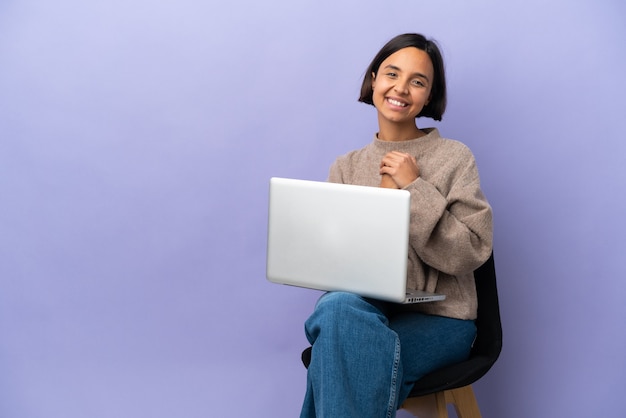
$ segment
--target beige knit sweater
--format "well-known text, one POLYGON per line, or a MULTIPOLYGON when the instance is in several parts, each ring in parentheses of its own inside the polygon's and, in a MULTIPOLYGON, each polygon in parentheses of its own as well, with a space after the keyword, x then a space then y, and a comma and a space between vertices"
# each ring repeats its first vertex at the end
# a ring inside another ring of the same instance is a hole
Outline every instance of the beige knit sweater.
POLYGON ((409 308, 427 313, 462 319, 475 319, 477 311, 476 291, 473 278, 473 271, 487 260, 492 250, 492 213, 491 208, 480 188, 479 176, 474 157, 468 147, 457 141, 442 138, 436 128, 423 129, 428 134, 417 139, 399 142, 380 141, 375 137, 373 142, 361 149, 353 151, 338 158, 330 168, 329 181, 334 182, 378 187, 380 183, 379 164, 385 154, 394 150, 415 155, 421 176, 405 188, 411 193, 411 217, 407 280, 409 288, 440 292, 446 295, 445 301, 413 304, 409 308))

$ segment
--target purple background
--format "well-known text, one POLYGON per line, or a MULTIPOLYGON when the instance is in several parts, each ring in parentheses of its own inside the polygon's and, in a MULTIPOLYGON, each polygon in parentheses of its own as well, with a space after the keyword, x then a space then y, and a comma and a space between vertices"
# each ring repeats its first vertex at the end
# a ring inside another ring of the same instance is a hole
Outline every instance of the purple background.
POLYGON ((484 417, 622 417, 626 378, 625 190, 626 7, 622 1, 402 1, 208 2, 195 0, 3 1, 0 6, 0 416, 11 418, 185 417, 297 417, 304 390, 305 372, 298 357, 306 344, 302 326, 319 293, 269 284, 264 275, 268 180, 271 175, 323 180, 334 157, 368 143, 376 129, 375 109, 356 102, 363 70, 383 43, 396 34, 417 30, 439 39, 448 65, 450 104, 443 123, 421 122, 469 145, 477 157, 485 191, 495 210, 495 241, 505 343, 500 361, 475 387, 484 417))

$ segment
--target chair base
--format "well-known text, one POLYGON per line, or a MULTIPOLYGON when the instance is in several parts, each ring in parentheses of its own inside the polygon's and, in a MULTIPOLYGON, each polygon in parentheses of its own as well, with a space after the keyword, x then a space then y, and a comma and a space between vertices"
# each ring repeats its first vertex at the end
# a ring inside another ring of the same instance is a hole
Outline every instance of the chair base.
POLYGON ((404 402, 401 408, 406 410, 416 417, 423 418, 448 418, 447 408, 447 404, 453 404, 458 418, 481 418, 481 416, 471 384, 457 389, 447 390, 424 396, 409 398, 404 402))

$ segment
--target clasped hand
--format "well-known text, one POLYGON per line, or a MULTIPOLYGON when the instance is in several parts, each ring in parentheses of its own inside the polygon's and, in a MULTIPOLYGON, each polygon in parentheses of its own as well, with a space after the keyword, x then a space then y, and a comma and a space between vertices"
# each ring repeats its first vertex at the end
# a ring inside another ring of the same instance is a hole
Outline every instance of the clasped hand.
POLYGON ((385 155, 381 161, 379 172, 382 175, 380 187, 393 188, 404 188, 419 177, 419 169, 415 158, 411 155, 397 151, 392 151, 385 155))

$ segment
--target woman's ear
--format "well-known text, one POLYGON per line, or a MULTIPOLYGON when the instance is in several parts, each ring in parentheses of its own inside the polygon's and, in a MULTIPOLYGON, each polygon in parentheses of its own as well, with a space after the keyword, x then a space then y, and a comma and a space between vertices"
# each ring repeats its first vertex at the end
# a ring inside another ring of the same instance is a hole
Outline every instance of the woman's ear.
POLYGON ((371 77, 372 81, 371 82, 371 87, 372 91, 374 90, 376 78, 376 74, 373 72, 372 71, 371 77))

